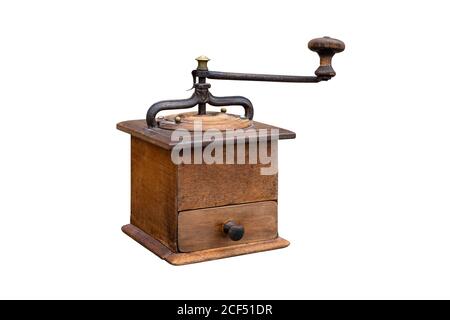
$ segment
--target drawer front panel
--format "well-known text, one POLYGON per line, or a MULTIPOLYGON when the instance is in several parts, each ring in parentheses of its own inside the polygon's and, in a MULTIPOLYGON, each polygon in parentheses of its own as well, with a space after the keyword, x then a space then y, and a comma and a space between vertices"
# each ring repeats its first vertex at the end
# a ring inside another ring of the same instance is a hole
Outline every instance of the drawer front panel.
POLYGON ((254 203, 244 204, 202 209, 183 211, 179 213, 178 222, 178 249, 182 252, 188 252, 235 245, 276 238, 278 234, 277 229, 277 204, 274 200, 254 203), (224 225, 231 220, 239 228, 232 230, 228 235, 224 230, 224 225), (241 232, 241 227, 243 227, 243 235, 241 239, 234 242, 231 238, 236 238, 236 232, 241 232), (232 235, 232 231, 237 231, 233 234, 232 235))

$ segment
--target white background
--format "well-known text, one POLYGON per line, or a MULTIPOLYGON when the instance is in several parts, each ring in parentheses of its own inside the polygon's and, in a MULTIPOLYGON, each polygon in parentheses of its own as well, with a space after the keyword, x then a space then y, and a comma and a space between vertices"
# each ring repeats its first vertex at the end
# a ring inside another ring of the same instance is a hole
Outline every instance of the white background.
POLYGON ((449 64, 446 57, 450 51, 448 9, 445 1, 271 1, 2 1, 0 5, 0 298, 255 298, 450 298, 450 153, 449 64), (309 39, 326 35, 344 40, 347 50, 333 58, 337 77, 325 84, 284 84, 211 81, 215 95, 243 95, 251 99, 255 107, 255 119, 297 131, 297 139, 280 142, 279 209, 280 235, 292 242, 287 249, 175 268, 150 253, 119 231, 129 220, 129 136, 115 129, 116 122, 144 117, 148 107, 157 100, 189 97, 194 58, 203 53, 212 59, 209 65, 212 70, 310 75, 318 65, 318 56, 305 47, 309 39), (230 281, 239 281, 239 291, 230 281))

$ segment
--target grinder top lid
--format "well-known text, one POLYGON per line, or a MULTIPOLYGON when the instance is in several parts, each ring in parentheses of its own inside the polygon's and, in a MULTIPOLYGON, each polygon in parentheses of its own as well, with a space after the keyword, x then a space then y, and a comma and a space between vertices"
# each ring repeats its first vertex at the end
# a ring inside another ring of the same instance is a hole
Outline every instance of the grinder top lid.
POLYGON ((244 129, 252 126, 253 121, 244 116, 226 113, 226 109, 222 107, 221 112, 208 111, 204 114, 200 114, 197 112, 189 112, 172 114, 157 118, 157 124, 159 128, 171 130, 182 129, 190 131, 200 130, 204 131, 213 129, 218 130, 225 130, 244 129))

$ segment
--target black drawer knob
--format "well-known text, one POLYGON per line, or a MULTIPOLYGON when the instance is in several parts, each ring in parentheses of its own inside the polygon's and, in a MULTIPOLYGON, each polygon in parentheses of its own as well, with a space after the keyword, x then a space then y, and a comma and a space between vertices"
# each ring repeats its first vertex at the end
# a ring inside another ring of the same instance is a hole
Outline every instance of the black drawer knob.
POLYGON ((224 233, 228 235, 229 238, 233 241, 237 241, 241 239, 244 235, 244 228, 243 226, 238 224, 233 221, 228 221, 230 222, 225 223, 223 227, 223 229, 224 233))

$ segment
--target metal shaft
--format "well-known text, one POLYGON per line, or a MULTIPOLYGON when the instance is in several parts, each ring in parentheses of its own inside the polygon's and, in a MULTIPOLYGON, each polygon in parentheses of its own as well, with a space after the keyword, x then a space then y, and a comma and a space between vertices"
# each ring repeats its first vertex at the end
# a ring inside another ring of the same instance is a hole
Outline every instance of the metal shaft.
POLYGON ((330 79, 326 77, 306 76, 278 75, 268 74, 260 74, 238 73, 229 72, 213 71, 203 71, 196 70, 196 74, 199 78, 199 82, 201 78, 206 78, 220 80, 229 80, 252 81, 257 81, 280 82, 307 83, 316 83, 325 80, 330 79))
MULTIPOLYGON (((198 114, 201 115, 206 115, 206 103, 199 103, 198 106, 198 114)), ((206 83, 206 78, 202 77, 199 77, 199 83, 206 83)))

